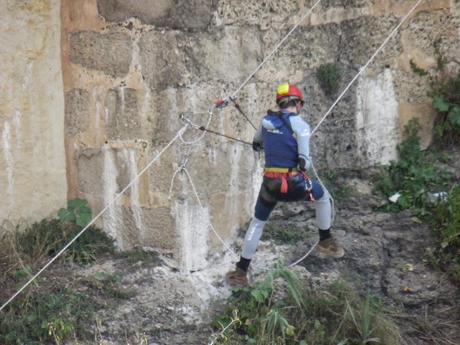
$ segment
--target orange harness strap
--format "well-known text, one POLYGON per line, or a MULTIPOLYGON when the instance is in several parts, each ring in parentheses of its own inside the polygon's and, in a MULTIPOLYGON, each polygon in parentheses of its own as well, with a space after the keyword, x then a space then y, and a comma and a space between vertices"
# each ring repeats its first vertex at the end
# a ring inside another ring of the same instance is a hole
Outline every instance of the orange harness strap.
POLYGON ((265 172, 263 176, 268 178, 275 179, 280 179, 281 181, 281 187, 280 192, 283 194, 287 194, 288 190, 288 185, 287 178, 293 176, 295 176, 299 173, 295 172, 280 173, 274 172, 265 172))

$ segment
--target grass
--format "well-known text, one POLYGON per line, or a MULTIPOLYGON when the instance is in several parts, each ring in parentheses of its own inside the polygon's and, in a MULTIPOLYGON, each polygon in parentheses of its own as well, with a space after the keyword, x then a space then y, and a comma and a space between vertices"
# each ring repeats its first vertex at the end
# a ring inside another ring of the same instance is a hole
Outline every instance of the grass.
POLYGON ((97 307, 95 301, 83 294, 65 288, 38 292, 24 298, 16 300, 6 308, 0 320, 0 343, 5 345, 34 344, 46 344, 50 343, 59 344, 63 344, 65 340, 72 336, 80 338, 88 337, 89 333, 88 325, 94 321, 94 312, 97 307))
POLYGON ((313 344, 318 345, 343 344, 379 344, 394 345, 403 343, 398 329, 383 309, 378 299, 370 295, 362 298, 352 289, 342 282, 337 282, 327 287, 316 289, 305 287, 295 274, 282 266, 278 266, 275 270, 269 273, 266 279, 252 288, 235 290, 226 313, 215 322, 216 329, 220 330, 216 337, 215 344, 237 344, 238 340, 248 344, 268 345, 277 344, 291 345, 296 344, 302 345, 313 344))
MULTIPOLYGON (((82 339, 88 336, 90 327, 95 321, 95 311, 100 307, 97 296, 86 295, 74 290, 70 287, 71 283, 59 281, 63 277, 59 275, 36 280, 19 296, 5 308, 0 319, 0 344, 64 344, 70 337, 82 339), (58 288, 59 285, 67 288, 58 288)), ((21 229, 19 225, 8 231, 3 231, 0 240, 0 299, 5 301, 48 260, 55 255, 81 231, 91 218, 91 214, 84 201, 80 200, 69 204, 68 210, 61 209, 58 219, 43 220, 21 229)), ((114 253, 113 240, 96 228, 91 227, 74 242, 60 258, 61 262, 66 261, 82 265, 90 264, 102 255, 114 253)), ((118 287, 120 280, 110 276, 103 276, 99 281, 105 297, 118 298, 129 298, 128 293, 118 287)), ((94 290, 98 289, 94 286, 88 286, 94 290)))

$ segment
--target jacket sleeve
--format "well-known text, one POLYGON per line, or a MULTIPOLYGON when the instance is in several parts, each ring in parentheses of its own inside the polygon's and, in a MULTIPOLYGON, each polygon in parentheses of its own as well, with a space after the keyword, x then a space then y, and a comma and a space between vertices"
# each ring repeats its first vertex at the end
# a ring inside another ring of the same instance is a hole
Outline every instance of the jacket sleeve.
POLYGON ((299 116, 291 116, 290 119, 291 124, 294 135, 297 141, 298 147, 298 152, 299 158, 303 158, 305 161, 305 168, 309 169, 311 165, 311 160, 309 148, 309 142, 311 133, 310 126, 299 116))

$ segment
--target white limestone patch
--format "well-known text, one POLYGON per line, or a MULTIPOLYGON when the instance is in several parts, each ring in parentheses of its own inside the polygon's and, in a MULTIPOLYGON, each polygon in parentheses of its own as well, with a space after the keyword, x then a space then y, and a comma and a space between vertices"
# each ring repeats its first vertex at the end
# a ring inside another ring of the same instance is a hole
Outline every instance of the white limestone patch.
POLYGON ((364 163, 368 165, 381 164, 387 164, 391 161, 396 159, 397 155, 396 147, 398 138, 397 122, 398 120, 398 104, 395 93, 392 73, 390 69, 385 69, 385 71, 376 77, 360 77, 357 91, 357 100, 356 123, 358 149, 362 156, 364 163))
POLYGON ((189 200, 183 201, 176 201, 174 209, 176 224, 176 229, 180 239, 181 260, 180 265, 182 271, 187 272, 199 270, 207 266, 208 245, 210 222, 210 216, 208 207, 202 208, 197 204, 189 200))
POLYGON ((3 151, 6 164, 6 172, 8 184, 7 191, 9 197, 12 202, 14 195, 14 166, 12 150, 11 145, 11 132, 10 125, 9 121, 5 121, 4 126, 2 133, 3 151))
MULTIPOLYGON (((109 205, 115 197, 118 191, 118 182, 117 184, 118 170, 115 161, 114 153, 111 147, 106 144, 103 148, 104 156, 104 168, 102 177, 104 201, 104 206, 109 205)), ((106 211, 103 215, 103 228, 111 237, 115 239, 117 246, 121 249, 125 248, 124 247, 122 232, 122 215, 121 208, 115 201, 106 211)))

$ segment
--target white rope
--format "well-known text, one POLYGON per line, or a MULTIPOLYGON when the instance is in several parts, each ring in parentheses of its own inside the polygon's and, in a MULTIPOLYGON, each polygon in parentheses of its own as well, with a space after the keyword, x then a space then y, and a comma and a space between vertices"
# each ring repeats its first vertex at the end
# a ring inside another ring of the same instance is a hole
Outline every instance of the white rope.
POLYGON ((137 175, 121 192, 116 195, 114 199, 103 208, 76 236, 65 246, 41 269, 26 283, 9 299, 0 307, 0 312, 10 303, 25 289, 44 271, 67 250, 88 228, 95 223, 97 219, 101 217, 105 211, 111 207, 138 179, 142 175, 159 159, 162 155, 183 133, 187 129, 188 125, 181 128, 170 142, 155 156, 145 168, 140 171, 137 175))
MULTIPOLYGON (((335 101, 324 115, 320 121, 312 131, 310 135, 313 135, 332 111, 335 107, 352 85, 359 77, 368 67, 373 61, 378 54, 395 34, 401 26, 407 19, 415 10, 421 2, 423 0, 418 0, 415 4, 410 10, 402 19, 380 46, 374 53, 368 61, 360 70, 343 91, 335 101)), ((309 256, 316 247, 319 242, 316 242, 308 252, 301 258, 293 263, 288 266, 293 267, 302 261, 309 256)), ((332 223, 334 223, 335 217, 335 203, 333 198, 331 194, 332 219, 332 223)), ((320 184, 325 188, 313 164, 312 165, 312 169, 315 175, 320 184)))
POLYGON ((293 263, 291 263, 288 267, 290 268, 297 265, 298 264, 310 255, 316 247, 318 245, 319 241, 317 241, 305 255, 301 258, 293 263))
MULTIPOLYGON (((198 138, 194 140, 188 141, 183 138, 183 134, 180 135, 180 139, 183 144, 188 145, 195 145, 199 143, 206 136, 207 132, 203 131, 198 137, 198 138)), ((209 128, 210 125, 214 114, 212 108, 210 108, 208 112, 208 119, 206 124, 204 127, 205 129, 209 128)), ((199 129, 200 127, 189 119, 182 115, 182 120, 184 121, 190 126, 196 129, 199 129)))
POLYGON ((312 12, 322 0, 319 0, 310 8, 306 12, 301 18, 294 26, 285 36, 274 48, 264 59, 256 68, 238 88, 232 95, 229 99, 234 99, 241 90, 251 79, 264 65, 277 51, 282 45, 290 36, 300 25, 312 12))
POLYGON ((338 103, 343 97, 353 84, 361 75, 368 67, 373 61, 378 54, 395 34, 401 26, 407 19, 415 10, 421 2, 423 0, 418 0, 408 13, 404 16, 400 22, 393 30, 380 46, 371 57, 368 61, 359 71, 335 101, 328 110, 313 130, 312 129, 311 135, 313 135, 321 125, 326 118, 332 111, 338 103))

